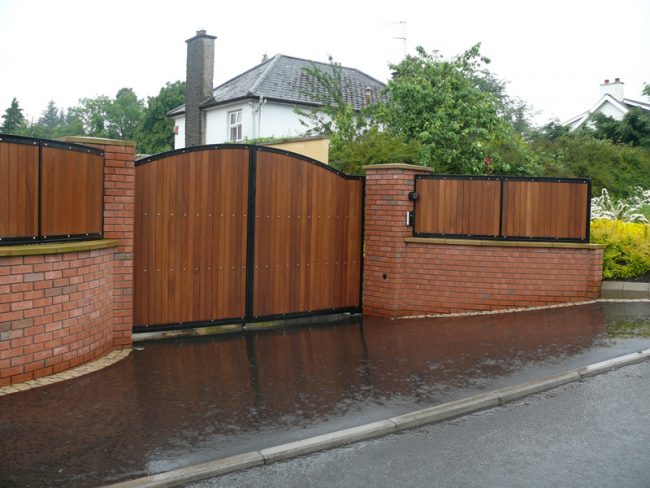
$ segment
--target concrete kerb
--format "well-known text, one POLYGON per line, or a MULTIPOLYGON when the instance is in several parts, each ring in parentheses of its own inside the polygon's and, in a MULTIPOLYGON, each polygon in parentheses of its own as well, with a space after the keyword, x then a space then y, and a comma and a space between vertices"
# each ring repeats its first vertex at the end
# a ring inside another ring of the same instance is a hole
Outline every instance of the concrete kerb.
POLYGON ((288 459, 315 452, 369 439, 396 432, 446 420, 504 404, 508 402, 621 367, 637 363, 650 358, 650 348, 640 351, 568 371, 563 373, 459 400, 350 428, 301 440, 191 466, 111 485, 114 488, 148 488, 169 487, 202 479, 218 476, 252 467, 288 459))

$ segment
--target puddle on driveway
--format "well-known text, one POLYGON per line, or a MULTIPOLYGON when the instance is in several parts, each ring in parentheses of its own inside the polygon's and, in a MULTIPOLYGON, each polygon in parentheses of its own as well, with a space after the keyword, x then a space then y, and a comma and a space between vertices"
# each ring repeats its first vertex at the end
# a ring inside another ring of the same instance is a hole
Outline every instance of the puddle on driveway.
POLYGON ((650 303, 604 303, 546 310, 484 316, 391 321, 359 317, 340 324, 298 327, 240 335, 170 340, 140 344, 128 358, 104 370, 73 380, 0 398, 0 486, 90 486, 119 481, 352 426, 532 379, 650 347, 650 303))

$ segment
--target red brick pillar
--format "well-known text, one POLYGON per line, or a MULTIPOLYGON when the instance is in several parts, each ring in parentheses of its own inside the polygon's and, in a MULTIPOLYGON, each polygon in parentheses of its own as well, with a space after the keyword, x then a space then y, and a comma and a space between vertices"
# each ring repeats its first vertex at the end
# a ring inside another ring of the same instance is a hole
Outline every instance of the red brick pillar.
POLYGON ((117 239, 120 243, 114 254, 113 285, 113 299, 114 335, 113 344, 114 348, 130 347, 132 343, 131 335, 133 323, 133 289, 134 285, 133 268, 135 201, 135 142, 109 139, 85 137, 64 137, 64 141, 89 145, 105 151, 104 192, 104 218, 103 233, 105 239, 117 239))
POLYGON ((413 203, 408 197, 408 193, 414 190, 414 175, 432 172, 430 168, 404 164, 386 164, 366 166, 365 235, 365 248, 363 290, 363 314, 379 316, 398 316, 401 302, 400 289, 405 278, 404 271, 399 264, 406 250, 405 238, 412 236, 412 227, 406 226, 406 213, 413 210, 413 203))

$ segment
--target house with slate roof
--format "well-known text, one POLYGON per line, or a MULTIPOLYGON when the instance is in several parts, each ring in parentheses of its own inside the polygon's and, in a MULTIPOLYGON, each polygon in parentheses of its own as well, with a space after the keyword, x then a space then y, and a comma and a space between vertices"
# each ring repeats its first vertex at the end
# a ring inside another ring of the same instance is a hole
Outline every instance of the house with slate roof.
POLYGON ((573 131, 577 129, 589 121, 592 114, 601 113, 606 116, 612 117, 616 120, 622 120, 625 115, 631 108, 636 108, 650 112, 650 104, 646 102, 638 101, 630 99, 624 97, 624 83, 620 81, 620 78, 616 78, 612 84, 607 78, 601 86, 601 99, 588 110, 562 123, 573 131))
MULTIPOLYGON (((295 109, 309 110, 321 105, 317 85, 306 70, 315 67, 325 72, 333 72, 330 64, 277 54, 213 89, 212 84, 214 57, 214 36, 209 36, 203 31, 198 31, 196 36, 186 41, 188 45, 186 103, 172 110, 167 115, 175 121, 175 149, 196 145, 235 142, 243 142, 249 139, 272 137, 283 138, 300 136, 306 129, 295 109)), ((385 84, 356 69, 343 67, 342 72, 344 97, 356 110, 381 98, 385 84)))

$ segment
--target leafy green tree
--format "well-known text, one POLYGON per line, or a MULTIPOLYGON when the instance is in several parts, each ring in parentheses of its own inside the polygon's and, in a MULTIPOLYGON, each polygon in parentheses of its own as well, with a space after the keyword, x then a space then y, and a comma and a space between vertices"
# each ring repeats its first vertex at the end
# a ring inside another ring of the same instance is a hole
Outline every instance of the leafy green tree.
POLYGON ((106 127, 107 137, 125 140, 135 140, 138 134, 137 133, 144 111, 144 102, 138 98, 132 88, 123 88, 118 91, 114 100, 110 100, 105 107, 106 127))
MULTIPOLYGON (((593 114, 590 118, 594 128, 585 123, 585 131, 593 133, 594 137, 601 139, 607 139, 616 143, 629 144, 633 146, 641 146, 650 149, 650 112, 637 108, 631 108, 620 121, 600 113, 593 114)), ((643 94, 650 97, 650 85, 646 84, 643 90, 643 94)))
POLYGON ((83 98, 79 100, 79 105, 75 107, 71 108, 72 116, 77 120, 81 122, 83 129, 83 134, 95 137, 110 137, 108 126, 108 113, 111 102, 111 98, 101 95, 94 98, 83 98))
POLYGON ((503 87, 494 83, 495 79, 486 68, 490 60, 480 55, 480 45, 477 44, 464 53, 446 61, 438 52, 428 53, 422 47, 418 47, 415 56, 408 56, 401 62, 391 67, 395 73, 387 88, 387 101, 380 109, 380 120, 388 129, 410 141, 415 140, 423 144, 421 159, 426 165, 435 167, 437 171, 452 173, 477 173, 490 172, 505 173, 513 171, 513 161, 505 161, 498 149, 506 140, 513 149, 523 150, 523 142, 514 138, 513 114, 506 116, 505 110, 509 105, 508 101, 498 96, 504 93, 503 87))
POLYGON ((185 91, 185 81, 177 81, 172 83, 168 82, 155 97, 148 97, 147 105, 142 118, 137 139, 139 152, 150 154, 171 150, 174 148, 174 135, 173 133, 174 121, 166 117, 166 113, 172 109, 184 103, 185 91))
POLYGON ((49 101, 47 107, 43 112, 37 123, 29 129, 32 136, 46 138, 55 138, 64 135, 68 135, 65 125, 65 117, 62 111, 57 108, 54 101, 49 101))
POLYGON ((321 105, 309 111, 296 110, 304 119, 300 121, 308 128, 305 135, 324 135, 330 138, 329 163, 338 169, 351 174, 362 174, 364 165, 393 162, 414 163, 418 161, 422 148, 417 141, 406 141, 401 135, 385 131, 381 128, 376 118, 379 103, 368 104, 359 110, 355 109, 351 102, 346 101, 345 93, 351 89, 339 63, 330 58, 330 66, 324 70, 315 65, 305 71, 311 83, 309 87, 309 95, 321 105))
POLYGON ((64 135, 72 135, 76 136, 81 135, 88 135, 84 127, 84 119, 81 107, 77 106, 67 108, 64 118, 64 135))
POLYGON ((25 135, 28 128, 28 124, 16 98, 13 98, 10 106, 6 109, 4 114, 2 117, 3 121, 1 131, 6 133, 18 135, 25 135))

